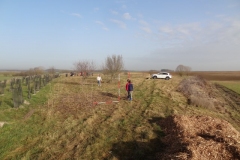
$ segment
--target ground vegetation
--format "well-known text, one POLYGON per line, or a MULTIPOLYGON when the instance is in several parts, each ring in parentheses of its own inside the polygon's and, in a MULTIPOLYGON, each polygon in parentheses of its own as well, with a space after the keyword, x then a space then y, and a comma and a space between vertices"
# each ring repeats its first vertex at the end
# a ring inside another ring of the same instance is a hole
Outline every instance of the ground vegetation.
MULTIPOLYGON (((192 75, 188 77, 174 75, 170 81, 160 80, 146 79, 143 73, 135 72, 127 75, 123 73, 121 75, 120 86, 121 89, 119 102, 113 102, 118 100, 118 82, 110 83, 102 83, 101 87, 97 86, 96 78, 98 74, 97 73, 85 80, 82 79, 78 76, 69 77, 61 76, 53 80, 45 86, 28 101, 28 103, 19 108, 12 108, 8 88, 10 87, 8 83, 3 96, 0 97, 3 103, 0 106, 0 159, 109 159, 113 160, 132 159, 156 160, 161 159, 240 159, 240 142, 239 135, 240 127, 239 94, 234 91, 219 84, 215 76, 214 81, 208 80, 201 76, 192 75), (134 86, 133 101, 127 101, 125 89, 125 84, 127 78, 131 79, 134 86), (96 102, 106 102, 104 103, 94 103, 96 102)), ((23 87, 23 97, 26 98, 26 91, 23 87)), ((233 83, 239 83, 237 80, 233 83)))

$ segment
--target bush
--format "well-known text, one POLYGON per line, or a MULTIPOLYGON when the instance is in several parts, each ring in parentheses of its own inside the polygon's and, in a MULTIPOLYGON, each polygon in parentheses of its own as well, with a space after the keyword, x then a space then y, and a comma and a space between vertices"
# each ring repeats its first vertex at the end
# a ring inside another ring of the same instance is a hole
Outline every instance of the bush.
POLYGON ((214 105, 211 99, 209 99, 201 97, 197 97, 193 95, 189 97, 188 100, 188 104, 194 105, 198 107, 203 107, 212 108, 213 110, 214 106, 214 105))

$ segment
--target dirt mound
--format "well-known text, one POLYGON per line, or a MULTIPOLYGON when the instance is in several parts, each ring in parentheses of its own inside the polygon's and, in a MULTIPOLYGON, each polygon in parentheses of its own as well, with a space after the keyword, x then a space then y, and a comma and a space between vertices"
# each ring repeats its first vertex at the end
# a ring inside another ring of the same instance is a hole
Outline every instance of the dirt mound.
POLYGON ((193 76, 195 77, 190 77, 182 80, 179 85, 177 90, 181 92, 187 97, 191 96, 192 95, 204 97, 209 97, 211 94, 212 90, 212 86, 205 80, 202 77, 198 76, 193 76))
POLYGON ((240 159, 240 134, 231 124, 226 121, 220 119, 216 119, 208 116, 178 116, 174 115, 160 121, 160 125, 166 135, 161 141, 166 145, 166 149, 162 152, 157 154, 157 159, 178 159, 182 160, 189 159, 194 160, 217 159, 215 160, 224 159, 240 159))
POLYGON ((190 104, 198 106, 206 107, 219 110, 221 107, 225 105, 225 104, 224 100, 220 99, 215 86, 209 83, 201 77, 199 76, 193 76, 195 77, 190 77, 185 79, 180 82, 177 88, 177 91, 181 92, 188 100, 188 104, 190 104))

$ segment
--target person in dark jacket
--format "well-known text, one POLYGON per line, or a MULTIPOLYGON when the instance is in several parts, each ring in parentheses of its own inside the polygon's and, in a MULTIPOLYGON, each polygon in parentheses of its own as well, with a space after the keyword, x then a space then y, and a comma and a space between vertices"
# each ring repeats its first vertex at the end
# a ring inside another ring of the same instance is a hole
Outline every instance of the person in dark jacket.
POLYGON ((128 82, 128 100, 132 101, 130 100, 132 100, 133 89, 133 85, 130 79, 128 82))

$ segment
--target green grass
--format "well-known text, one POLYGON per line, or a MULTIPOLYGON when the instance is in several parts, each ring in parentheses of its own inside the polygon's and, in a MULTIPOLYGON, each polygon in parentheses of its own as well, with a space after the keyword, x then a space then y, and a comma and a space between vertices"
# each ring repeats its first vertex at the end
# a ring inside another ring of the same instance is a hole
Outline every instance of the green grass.
POLYGON ((0 96, 1 103, 0 108, 0 121, 13 121, 17 120, 29 111, 30 108, 38 107, 44 105, 46 102, 48 98, 51 88, 51 83, 50 83, 45 86, 46 87, 41 88, 39 92, 34 95, 31 95, 31 99, 28 99, 27 95, 28 95, 27 85, 26 87, 23 83, 22 85, 23 91, 23 97, 25 101, 26 102, 30 104, 23 104, 22 107, 18 108, 13 108, 12 93, 10 90, 10 88, 9 83, 5 89, 4 93, 5 94, 0 96))
POLYGON ((217 81, 215 82, 226 87, 234 91, 239 94, 240 94, 240 81, 217 81))
POLYGON ((31 150, 31 153, 33 148, 28 148, 27 146, 32 143, 31 147, 39 141, 42 134, 43 134, 47 131, 52 129, 54 125, 54 122, 50 121, 45 121, 44 119, 44 115, 43 115, 38 111, 37 110, 27 122, 23 121, 22 118, 17 121, 13 122, 9 122, 9 124, 5 125, 0 131, 1 136, 0 137, 1 146, 0 151, 0 159, 4 159, 3 157, 11 159, 15 157, 16 159, 16 156, 14 152, 17 151, 19 157, 21 154, 25 154, 27 150, 31 150))
POLYGON ((12 79, 10 78, 13 78, 11 74, 0 73, 0 81, 12 79))
MULTIPOLYGON (((36 152, 35 148, 24 148, 29 144, 34 144, 40 141, 39 137, 40 138, 43 133, 54 128, 54 118, 46 120, 46 112, 42 112, 43 108, 47 102, 48 97, 51 92, 51 85, 55 83, 50 81, 45 87, 41 88, 37 94, 33 95, 31 99, 27 99, 27 88, 23 84, 23 93, 24 99, 30 103, 28 104, 24 104, 19 108, 13 108, 13 104, 11 98, 11 93, 8 85, 4 95, 1 96, 2 99, 2 103, 0 107, 0 121, 7 122, 0 130, 0 159, 4 159, 3 157, 10 159, 21 159, 20 157, 24 157, 27 150, 32 150, 29 152, 36 152), (17 150, 19 158, 15 156, 16 149, 17 150), (26 117, 27 114, 31 112, 31 110, 33 114, 26 117)), ((35 153, 30 153, 33 154, 35 153)))

